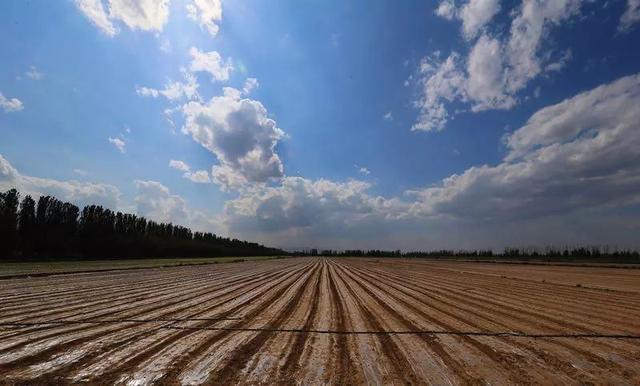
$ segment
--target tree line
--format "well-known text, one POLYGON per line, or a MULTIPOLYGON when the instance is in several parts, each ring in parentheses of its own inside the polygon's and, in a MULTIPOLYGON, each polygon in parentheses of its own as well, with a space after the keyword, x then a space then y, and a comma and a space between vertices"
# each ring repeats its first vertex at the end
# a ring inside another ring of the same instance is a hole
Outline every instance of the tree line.
POLYGON ((77 206, 50 196, 40 196, 36 202, 29 194, 20 201, 20 193, 14 188, 0 193, 0 257, 11 258, 19 257, 24 258, 115 258, 148 257, 195 257, 277 255, 284 254, 282 250, 266 247, 256 243, 221 237, 212 233, 192 232, 189 228, 169 223, 160 223, 132 214, 116 212, 98 205, 87 205, 82 210, 77 206))
POLYGON ((518 248, 508 247, 499 252, 491 249, 467 250, 451 250, 411 251, 403 252, 399 250, 333 250, 328 249, 320 250, 314 248, 294 252, 293 255, 310 256, 347 257, 394 257, 415 258, 419 257, 441 259, 492 260, 521 260, 526 261, 531 260, 554 261, 592 261, 618 263, 640 263, 640 253, 636 250, 611 248, 607 246, 594 246, 590 247, 576 246, 553 247, 549 246, 544 248, 532 247, 518 248))

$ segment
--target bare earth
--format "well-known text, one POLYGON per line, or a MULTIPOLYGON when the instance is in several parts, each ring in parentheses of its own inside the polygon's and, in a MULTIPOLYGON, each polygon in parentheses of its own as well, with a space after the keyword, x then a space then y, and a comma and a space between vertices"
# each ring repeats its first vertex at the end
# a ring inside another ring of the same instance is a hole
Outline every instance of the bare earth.
POLYGON ((111 271, 0 280, 0 383, 54 384, 87 382, 93 384, 250 384, 297 383, 310 384, 407 383, 430 384, 640 384, 640 269, 485 264, 385 259, 313 259, 301 258, 225 264, 111 271))

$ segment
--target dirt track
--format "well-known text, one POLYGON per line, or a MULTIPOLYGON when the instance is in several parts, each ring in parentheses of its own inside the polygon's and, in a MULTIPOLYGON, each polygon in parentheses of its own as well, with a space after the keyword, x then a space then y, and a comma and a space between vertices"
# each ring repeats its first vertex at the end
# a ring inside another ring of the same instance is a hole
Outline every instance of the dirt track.
POLYGON ((362 259, 358 260, 289 259, 272 261, 105 272, 0 281, 0 376, 4 382, 50 383, 137 384, 267 383, 344 384, 362 383, 499 384, 640 384, 640 270, 568 267, 546 268, 510 265, 362 259))

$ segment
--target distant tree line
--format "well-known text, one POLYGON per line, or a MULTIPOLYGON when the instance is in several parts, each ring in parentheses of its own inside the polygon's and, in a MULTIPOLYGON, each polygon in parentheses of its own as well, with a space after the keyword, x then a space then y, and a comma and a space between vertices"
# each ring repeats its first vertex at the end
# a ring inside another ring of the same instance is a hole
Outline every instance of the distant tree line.
POLYGON ((286 253, 278 249, 269 248, 256 243, 221 237, 211 233, 193 232, 188 228, 170 223, 160 223, 132 214, 116 212, 98 205, 87 205, 80 211, 79 207, 51 196, 40 196, 37 202, 28 194, 21 202, 19 193, 15 188, 0 194, 0 257, 10 258, 23 257, 123 258, 128 257, 194 257, 277 255, 286 253))
POLYGON ((491 249, 469 250, 449 250, 415 251, 403 252, 399 250, 390 251, 380 250, 326 250, 310 249, 293 252, 294 255, 311 256, 344 257, 399 257, 412 258, 417 257, 441 259, 492 260, 517 260, 528 261, 532 260, 551 261, 588 261, 630 263, 640 263, 640 254, 637 250, 620 249, 603 246, 583 247, 579 246, 573 247, 567 246, 563 247, 550 247, 538 248, 534 247, 518 248, 509 247, 500 252, 495 252, 491 249))

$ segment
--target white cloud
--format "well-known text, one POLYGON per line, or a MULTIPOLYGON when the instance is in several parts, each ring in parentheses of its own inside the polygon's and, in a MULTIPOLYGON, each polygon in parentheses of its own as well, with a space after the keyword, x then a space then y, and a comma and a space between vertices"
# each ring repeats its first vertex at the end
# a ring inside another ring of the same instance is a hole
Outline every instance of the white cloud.
POLYGON ((99 204, 114 209, 118 207, 120 194, 119 190, 114 186, 105 184, 74 181, 63 181, 24 175, 19 172, 0 154, 0 190, 4 190, 15 188, 19 190, 23 196, 30 195, 35 198, 44 195, 52 195, 64 201, 68 201, 80 206, 92 204, 99 204))
POLYGON ((126 151, 126 142, 122 139, 117 137, 115 138, 110 137, 109 136, 108 141, 116 147, 120 152, 124 154, 126 151))
POLYGON ((182 109, 185 117, 185 123, 182 129, 183 133, 191 135, 195 141, 216 155, 220 163, 221 169, 213 169, 213 179, 218 182, 223 181, 223 176, 231 172, 239 177, 231 179, 227 176, 225 180, 234 181, 245 180, 250 183, 263 183, 274 178, 279 178, 283 176, 283 164, 274 149, 278 141, 284 137, 284 132, 276 126, 276 122, 268 117, 266 108, 258 101, 240 98, 240 91, 226 87, 224 95, 215 97, 205 104, 198 102, 190 102, 184 105, 182 109))
POLYGON ((172 194, 168 188, 162 184, 156 181, 135 180, 136 192, 135 201, 136 209, 136 213, 158 222, 172 223, 190 227, 193 230, 208 231, 220 234, 222 229, 219 218, 209 215, 201 211, 190 208, 187 203, 181 196, 172 194))
POLYGON ((36 80, 42 80, 45 76, 43 72, 38 71, 36 67, 34 66, 30 66, 29 70, 26 71, 25 74, 29 79, 36 80))
POLYGON ((155 30, 156 31, 161 31, 168 20, 169 12, 169 0, 109 0, 109 7, 110 17, 116 19, 120 20, 126 24, 131 30, 139 29, 147 31, 155 30))
POLYGON ((501 9, 499 0, 469 0, 457 9, 453 0, 442 0, 436 9, 435 14, 448 20, 458 19, 462 21, 462 34, 465 39, 469 40, 475 38, 485 25, 489 23, 493 18, 501 9))
POLYGON ((149 181, 135 180, 134 182, 137 190, 135 198, 136 208, 136 212, 140 215, 161 222, 173 222, 179 224, 184 224, 188 217, 186 201, 180 196, 171 194, 168 188, 160 183, 155 181, 149 181))
POLYGON ((185 173, 184 177, 196 183, 210 183, 211 181, 208 171, 204 170, 198 170, 193 172, 185 173))
POLYGON ((369 175, 371 173, 369 169, 365 167, 361 167, 357 165, 354 165, 355 168, 358 169, 358 172, 364 175, 369 175))
POLYGON ((198 23, 201 27, 205 27, 211 36, 214 37, 217 35, 219 28, 218 24, 222 19, 222 7, 221 0, 194 0, 186 6, 188 17, 198 23))
POLYGON ((114 24, 114 21, 119 21, 123 23, 133 30, 139 29, 146 31, 162 31, 169 17, 169 8, 170 0, 108 0, 108 7, 106 0, 75 0, 76 7, 97 27, 108 36, 114 36, 119 32, 117 28, 114 24))
POLYGON ((615 81, 543 109, 534 114, 525 125, 506 138, 509 151, 503 162, 497 165, 472 167, 459 175, 453 175, 443 181, 442 185, 414 192, 418 199, 410 210, 413 214, 430 216, 438 214, 479 220, 484 219, 527 218, 555 214, 565 214, 574 210, 604 206, 614 207, 640 203, 640 134, 640 73, 615 81))
POLYGON ((231 58, 229 58, 225 61, 223 61, 221 55, 216 51, 204 52, 195 47, 191 47, 190 52, 192 59, 190 70, 194 72, 198 72, 202 71, 207 72, 213 77, 213 80, 220 81, 225 81, 229 79, 231 73, 234 69, 231 58))
POLYGON ((627 8, 624 12, 620 18, 620 23, 618 26, 618 30, 622 32, 626 32, 631 30, 636 23, 640 22, 640 0, 627 0, 627 8))
POLYGON ((169 81, 162 90, 146 87, 136 87, 136 93, 141 96, 156 98, 161 95, 168 99, 170 101, 176 101, 181 99, 196 100, 200 98, 198 91, 199 85, 195 76, 185 70, 183 74, 185 80, 184 82, 174 81, 169 81))
POLYGON ((118 31, 109 18, 101 0, 75 0, 75 3, 78 9, 97 27, 104 33, 109 36, 117 35, 118 31))
POLYGON ((16 98, 6 98, 0 91, 0 108, 1 108, 6 112, 16 112, 21 111, 24 107, 22 101, 16 98))
POLYGON ((393 120, 393 116, 391 111, 390 111, 385 114, 384 113, 383 119, 388 121, 392 121, 393 120))
POLYGON ((640 73, 601 86, 540 110, 505 140, 509 153, 495 166, 485 165, 475 166, 446 178, 439 185, 407 191, 403 197, 384 198, 371 195, 368 191, 371 185, 362 181, 336 182, 325 180, 311 180, 300 177, 283 177, 280 185, 241 191, 239 198, 226 202, 225 222, 233 233, 278 245, 337 247, 465 248, 481 245, 496 247, 553 243, 613 244, 639 246, 637 236, 640 225, 634 217, 624 219, 625 208, 638 208, 640 204, 640 111, 640 73))
POLYGON ((183 177, 188 179, 196 183, 210 183, 211 179, 208 171, 204 170, 199 170, 192 172, 190 166, 184 162, 179 160, 170 160, 169 167, 183 172, 183 177))
POLYGON ((171 168, 184 172, 189 172, 190 170, 190 166, 184 162, 180 160, 170 160, 169 165, 171 168))
POLYGON ((467 70, 468 78, 466 86, 466 91, 469 98, 475 104, 471 107, 473 111, 480 111, 490 109, 507 109, 515 105, 516 101, 512 96, 505 94, 502 68, 503 68, 501 47, 499 41, 483 35, 478 39, 469 56, 467 66, 467 70))
POLYGON ((564 53, 557 61, 553 62, 550 63, 545 66, 545 72, 557 72, 563 69, 572 58, 572 51, 571 49, 567 49, 564 53))
POLYGON ((442 62, 438 55, 431 57, 426 57, 422 59, 419 70, 420 74, 421 98, 414 103, 420 110, 420 114, 417 122, 412 126, 412 130, 421 130, 425 131, 442 130, 448 120, 449 116, 444 104, 444 100, 450 102, 458 99, 466 101, 466 76, 460 68, 460 56, 454 52, 442 62))
MULTIPOLYGON (((553 51, 541 47, 551 28, 578 14, 583 0, 559 0, 557 1, 525 1, 521 7, 511 13, 513 18, 508 36, 504 39, 492 37, 485 33, 478 38, 470 49, 465 68, 464 61, 457 52, 452 52, 446 60, 440 60, 439 50, 435 55, 425 57, 422 61, 416 78, 421 87, 419 97, 415 104, 420 110, 417 121, 413 126, 413 130, 442 130, 452 116, 447 105, 453 102, 471 103, 471 111, 476 112, 491 109, 509 109, 519 103, 518 93, 525 89, 531 80, 542 74, 561 70, 571 58, 571 51, 567 49, 557 61, 551 61, 553 51)), ((499 3, 493 0, 481 1, 471 0, 463 6, 461 11, 457 12, 463 20, 463 36, 469 39, 477 35, 499 10, 499 3)))
POLYGON ((556 1, 544 2, 532 1, 524 3, 512 22, 509 39, 505 48, 507 65, 506 74, 506 88, 508 92, 516 92, 525 87, 527 83, 541 72, 545 55, 540 55, 540 43, 547 37, 550 28, 557 25, 578 13, 583 0, 558 0, 556 1))
POLYGON ((462 6, 460 10, 460 17, 463 23, 463 36, 468 39, 476 37, 479 32, 500 10, 500 5, 499 0, 469 0, 469 2, 462 6))
POLYGON ((346 227, 354 227, 372 217, 379 219, 392 214, 394 202, 368 195, 365 191, 371 186, 367 182, 353 180, 342 183, 322 179, 314 181, 299 177, 284 177, 280 186, 274 187, 267 187, 245 192, 238 198, 227 202, 225 209, 227 222, 231 229, 251 231, 283 231, 287 230, 316 232, 337 231, 346 227))
POLYGON ((245 81, 242 91, 243 94, 246 95, 250 94, 252 90, 253 90, 258 87, 259 87, 259 83, 257 79, 255 78, 247 78, 245 81))
POLYGON ((448 20, 452 20, 456 15, 457 11, 454 3, 453 0, 442 0, 439 5, 435 12, 438 16, 442 17, 448 20))
POLYGON ((141 96, 156 98, 160 95, 160 90, 143 86, 144 87, 136 87, 136 93, 141 96))
POLYGON ((627 0, 627 7, 620 19, 620 23, 618 27, 618 31, 625 32, 630 31, 636 23, 640 22, 640 0, 627 0))

